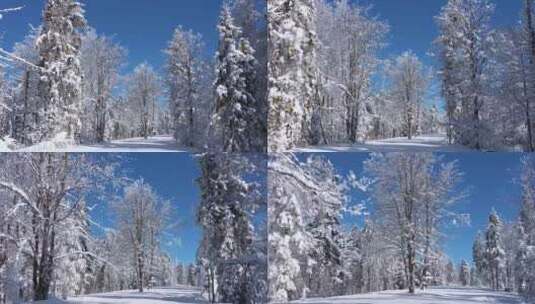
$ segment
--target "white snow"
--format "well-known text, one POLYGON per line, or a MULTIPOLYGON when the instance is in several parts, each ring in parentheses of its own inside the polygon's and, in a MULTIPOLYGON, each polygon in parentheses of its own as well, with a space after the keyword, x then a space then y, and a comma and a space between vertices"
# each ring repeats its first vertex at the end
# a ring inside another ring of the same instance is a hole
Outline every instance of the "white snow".
POLYGON ((69 298, 67 300, 53 299, 46 301, 40 301, 35 303, 48 304, 133 304, 188 304, 209 303, 203 296, 200 289, 186 286, 179 286, 175 288, 160 288, 147 290, 143 293, 133 290, 121 291, 84 296, 69 298))
POLYGON ((40 143, 36 145, 17 150, 9 149, 8 144, 0 145, 0 152, 10 152, 14 151, 21 152, 78 152, 82 153, 89 152, 112 152, 117 153, 140 152, 188 152, 184 149, 180 149, 175 139, 171 136, 163 136, 154 136, 147 139, 141 138, 135 138, 120 140, 116 140, 106 143, 101 144, 77 145, 68 142, 58 141, 52 141, 40 143))
POLYGON ((349 296, 345 296, 328 298, 320 298, 297 301, 294 303, 325 304, 476 304, 480 303, 491 304, 520 304, 524 303, 520 297, 511 293, 497 292, 485 289, 463 288, 434 288, 426 291, 418 291, 416 295, 411 295, 406 291, 390 291, 349 296))
POLYGON ((294 151, 297 152, 401 152, 405 151, 416 152, 454 152, 467 151, 467 148, 457 145, 448 145, 447 138, 443 135, 424 135, 415 137, 411 140, 405 137, 369 141, 362 144, 347 145, 347 144, 323 146, 317 146, 305 148, 299 148, 294 151))

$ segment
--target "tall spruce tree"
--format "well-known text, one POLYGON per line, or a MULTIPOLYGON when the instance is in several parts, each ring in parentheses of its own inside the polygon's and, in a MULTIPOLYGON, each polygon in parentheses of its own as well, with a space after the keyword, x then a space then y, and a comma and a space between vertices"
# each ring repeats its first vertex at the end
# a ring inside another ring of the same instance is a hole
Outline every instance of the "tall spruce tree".
POLYGON ((242 36, 242 30, 235 24, 229 7, 225 5, 222 10, 218 27, 220 35, 219 48, 216 58, 216 80, 215 84, 216 98, 215 114, 213 119, 219 135, 221 135, 222 149, 228 152, 250 152, 261 151, 263 147, 258 147, 258 132, 261 120, 259 116, 261 112, 255 98, 255 87, 256 83, 255 76, 256 60, 254 56, 255 52, 247 38, 242 36))
POLYGON ((81 31, 86 25, 84 14, 81 4, 74 0, 48 0, 43 13, 43 24, 41 33, 36 44, 39 51, 39 62, 40 72, 39 95, 41 102, 41 107, 38 114, 39 118, 38 139, 43 140, 52 139, 60 135, 66 140, 79 141, 81 128, 80 116, 82 92, 82 73, 80 65, 81 31))
POLYGON ((494 209, 489 216, 489 220, 486 232, 486 244, 485 257, 487 261, 491 288, 498 291, 502 286, 501 282, 504 260, 504 255, 505 255, 502 242, 502 231, 503 225, 499 216, 494 209))
POLYGON ((269 71, 270 79, 268 101, 269 105, 268 122, 268 146, 270 151, 287 151, 300 144, 306 144, 310 141, 312 128, 311 123, 317 91, 316 50, 317 41, 314 27, 315 1, 311 0, 273 0, 268 6, 269 32, 269 71))

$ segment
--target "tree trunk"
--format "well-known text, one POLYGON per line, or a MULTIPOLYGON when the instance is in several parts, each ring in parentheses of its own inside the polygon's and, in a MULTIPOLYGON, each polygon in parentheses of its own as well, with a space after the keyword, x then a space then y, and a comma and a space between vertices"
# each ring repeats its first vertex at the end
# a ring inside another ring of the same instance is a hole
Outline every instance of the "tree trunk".
POLYGON ((414 245, 415 237, 412 233, 411 235, 407 245, 407 249, 408 275, 409 293, 414 294, 415 292, 415 279, 414 281, 415 275, 415 250, 414 245))

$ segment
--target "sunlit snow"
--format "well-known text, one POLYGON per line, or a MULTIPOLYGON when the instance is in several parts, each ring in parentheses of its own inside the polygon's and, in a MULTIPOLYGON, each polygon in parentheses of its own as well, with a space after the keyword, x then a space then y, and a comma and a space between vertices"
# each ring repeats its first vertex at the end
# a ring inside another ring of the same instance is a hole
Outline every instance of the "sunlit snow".
POLYGON ((524 303, 521 298, 514 294, 501 292, 497 292, 485 289, 461 288, 435 288, 424 291, 418 291, 415 295, 411 295, 406 291, 390 291, 339 297, 310 299, 294 302, 297 303, 320 304, 477 304, 481 303, 490 304, 520 304, 524 303))
POLYGON ((106 293, 77 297, 73 297, 66 300, 55 299, 46 301, 37 302, 37 303, 48 304, 58 304, 62 303, 67 304, 77 304, 81 303, 94 304, 150 304, 171 304, 175 303, 182 304, 189 304, 208 303, 201 293, 201 289, 184 286, 180 286, 175 288, 165 288, 151 289, 141 293, 137 291, 121 291, 106 293))

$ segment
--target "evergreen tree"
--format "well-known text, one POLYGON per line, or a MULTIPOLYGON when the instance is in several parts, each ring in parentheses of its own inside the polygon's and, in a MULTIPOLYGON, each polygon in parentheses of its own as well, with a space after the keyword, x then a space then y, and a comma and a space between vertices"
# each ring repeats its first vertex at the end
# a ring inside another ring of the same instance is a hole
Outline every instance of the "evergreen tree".
MULTIPOLYGON (((245 169, 255 172, 254 164, 247 158, 239 156, 221 155, 204 155, 200 161, 202 174, 198 181, 201 191, 201 200, 197 215, 197 219, 203 230, 203 240, 198 252, 198 258, 207 275, 207 282, 210 301, 216 301, 238 303, 244 303, 248 301, 247 297, 253 293, 249 288, 254 286, 241 279, 246 275, 250 249, 253 244, 254 232, 251 216, 254 212, 265 199, 260 198, 256 183, 248 181, 244 176, 245 169)), ((265 278, 254 278, 261 282, 265 278)))
POLYGON ((446 281, 448 285, 453 285, 455 284, 457 280, 457 276, 454 263, 450 260, 446 266, 446 281))
POLYGON ((313 136, 311 123, 312 115, 317 108, 316 104, 317 86, 316 48, 317 44, 314 20, 315 10, 315 0, 275 0, 270 2, 268 6, 269 32, 269 71, 270 79, 268 101, 269 106, 268 121, 269 151, 287 151, 300 144, 308 144, 313 136))
POLYGON ((502 277, 501 277, 504 265, 504 252, 502 240, 502 230, 503 226, 500 217, 494 209, 489 216, 489 221, 486 232, 486 239, 485 258, 488 264, 489 269, 490 285, 494 290, 499 290, 502 286, 502 277))
POLYGON ((466 261, 464 260, 461 261, 461 262, 459 274, 459 282, 460 282, 462 286, 469 286, 471 283, 471 281, 470 277, 471 271, 470 267, 466 261))
POLYGON ((220 34, 219 49, 217 54, 215 90, 216 94, 216 103, 214 125, 221 129, 216 131, 222 135, 223 150, 229 152, 250 152, 263 150, 258 143, 260 134, 258 132, 261 128, 260 108, 255 99, 255 90, 256 80, 255 70, 257 62, 254 56, 255 51, 248 40, 242 36, 242 30, 235 25, 229 7, 225 6, 222 11, 218 28, 220 34))
POLYGON ((39 96, 41 100, 41 108, 39 109, 38 136, 39 141, 55 138, 59 135, 62 139, 80 141, 81 123, 80 119, 82 92, 82 72, 80 63, 81 36, 80 31, 86 26, 86 22, 81 4, 74 0, 48 0, 43 13, 43 24, 41 32, 36 44, 39 51, 39 65, 40 69, 39 96))
POLYGON ((484 285, 488 283, 488 265, 487 260, 485 254, 485 240, 483 234, 479 231, 474 242, 472 250, 473 260, 475 264, 475 274, 472 279, 477 285, 484 285))
POLYGON ((189 286, 197 286, 197 269, 195 265, 195 264, 191 263, 193 264, 189 264, 187 268, 187 277, 186 281, 189 286))

